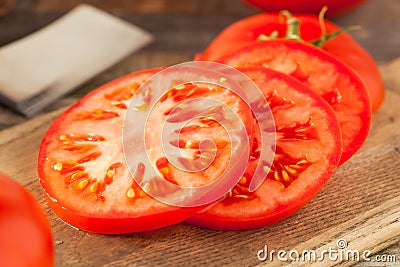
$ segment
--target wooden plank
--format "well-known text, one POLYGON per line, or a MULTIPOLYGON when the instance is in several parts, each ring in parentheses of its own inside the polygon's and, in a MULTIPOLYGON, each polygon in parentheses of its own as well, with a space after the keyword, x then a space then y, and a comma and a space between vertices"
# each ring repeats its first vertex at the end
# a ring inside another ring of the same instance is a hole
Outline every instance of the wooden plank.
POLYGON ((61 109, 36 118, 23 123, 0 132, 0 170, 14 178, 21 183, 24 184, 35 181, 36 175, 36 167, 37 160, 35 160, 40 145, 40 141, 43 137, 50 123, 64 109, 61 109))
MULTIPOLYGON (((400 237, 400 195, 370 210, 365 211, 363 214, 341 224, 291 249, 296 252, 291 255, 297 260, 297 253, 301 255, 305 251, 315 251, 315 257, 306 255, 305 260, 300 260, 295 266, 323 267, 328 266, 350 266, 359 260, 363 260, 363 256, 372 261, 375 259, 372 255, 393 244, 397 244, 400 237), (326 251, 335 251, 336 254, 332 254, 330 259, 326 251), (366 251, 370 251, 370 253, 365 254, 366 251)), ((275 254, 275 262, 267 264, 269 266, 279 266, 283 263, 276 260, 275 254)), ((284 257, 290 264, 295 262, 291 262, 288 251, 284 257)), ((267 255, 267 260, 272 259, 271 254, 267 255)))
MULTIPOLYGON (((371 133, 364 147, 348 162, 337 171, 320 194, 295 215, 275 225, 261 229, 245 231, 210 231, 181 224, 153 231, 124 235, 111 236, 99 235, 78 231, 68 226, 52 213, 45 202, 36 175, 36 158, 41 139, 48 126, 59 111, 35 119, 0 132, 0 170, 14 177, 31 191, 40 202, 50 218, 56 244, 57 266, 79 266, 116 265, 120 266, 143 265, 160 265, 164 266, 211 265, 231 264, 240 265, 254 265, 259 263, 256 254, 266 244, 275 250, 284 249, 288 251, 294 248, 320 248, 331 245, 334 240, 340 237, 347 238, 352 247, 360 249, 370 249, 375 252, 399 241, 398 221, 394 220, 398 214, 397 206, 400 195, 398 184, 400 169, 400 128, 399 123, 400 111, 397 107, 400 102, 400 92, 398 87, 388 89, 387 98, 381 110, 374 116, 371 133)), ((392 80, 398 81, 397 74, 392 80)))

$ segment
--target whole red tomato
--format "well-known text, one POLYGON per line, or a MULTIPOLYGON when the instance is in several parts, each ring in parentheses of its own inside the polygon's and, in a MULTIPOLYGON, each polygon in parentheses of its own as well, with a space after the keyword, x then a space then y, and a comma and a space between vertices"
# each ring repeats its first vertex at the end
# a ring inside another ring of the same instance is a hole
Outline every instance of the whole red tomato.
POLYGON ((44 267, 53 265, 54 255, 54 251, 50 226, 45 214, 36 200, 28 191, 16 182, 0 173, 0 266, 17 266, 25 267, 39 266, 44 267))
MULTIPOLYGON (((253 43, 263 41, 258 37, 263 36, 267 37, 274 33, 276 38, 287 38, 289 20, 285 21, 279 13, 263 13, 265 14, 254 15, 236 22, 223 30, 209 45, 203 53, 196 56, 196 60, 209 60, 214 61, 243 47, 253 43)), ((345 63, 358 73, 365 83, 371 97, 372 109, 373 112, 377 111, 384 99, 385 91, 383 81, 378 68, 374 60, 365 49, 352 38, 350 34, 344 32, 335 37, 319 44, 320 47, 327 52, 345 63)), ((314 15, 296 15, 295 19, 300 23, 299 28, 299 38, 307 42, 311 42, 320 39, 322 34, 322 28, 326 29, 326 36, 342 29, 340 27, 326 20, 322 26, 319 17, 314 15)))
POLYGON ((245 0, 249 3, 253 5, 266 11, 279 11, 285 9, 295 13, 309 13, 318 14, 322 7, 327 6, 328 10, 327 16, 332 16, 347 12, 357 7, 363 3, 367 0, 305 0, 301 1, 291 0, 245 0))

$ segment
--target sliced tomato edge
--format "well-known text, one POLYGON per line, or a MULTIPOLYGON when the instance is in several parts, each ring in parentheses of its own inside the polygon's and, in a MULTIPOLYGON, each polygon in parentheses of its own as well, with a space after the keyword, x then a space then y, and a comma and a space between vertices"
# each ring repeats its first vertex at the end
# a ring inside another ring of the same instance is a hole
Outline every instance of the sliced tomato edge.
POLYGON ((198 207, 192 208, 179 208, 168 210, 162 213, 154 213, 146 215, 142 215, 137 217, 95 217, 68 209, 64 207, 60 204, 52 201, 50 197, 46 195, 46 199, 50 207, 55 214, 66 223, 74 228, 85 231, 100 234, 123 234, 139 232, 163 228, 179 223, 180 223, 202 209, 198 207))
POLYGON ((229 230, 238 231, 255 229, 260 228, 267 227, 282 221, 293 215, 297 212, 309 202, 313 197, 313 196, 308 199, 305 199, 304 201, 292 206, 289 208, 276 213, 271 214, 267 216, 260 217, 248 219, 238 219, 234 220, 220 216, 199 213, 198 215, 193 216, 188 219, 184 221, 185 224, 202 228, 213 230, 229 230))

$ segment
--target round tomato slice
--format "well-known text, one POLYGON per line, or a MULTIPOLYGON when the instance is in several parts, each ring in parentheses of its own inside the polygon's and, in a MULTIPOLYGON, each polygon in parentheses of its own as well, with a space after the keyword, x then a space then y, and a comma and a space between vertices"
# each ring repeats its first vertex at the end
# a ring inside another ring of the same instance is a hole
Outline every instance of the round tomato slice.
MULTIPOLYGON (((253 146, 248 170, 239 182, 227 195, 223 200, 206 210, 187 220, 189 224, 217 230, 238 230, 256 228, 269 225, 288 217, 302 207, 321 189, 331 176, 339 162, 341 151, 341 138, 339 126, 334 113, 330 106, 317 95, 297 81, 283 74, 262 68, 246 68, 240 70, 251 78, 261 89, 269 104, 275 121, 277 142, 274 161, 271 168, 264 171, 269 171, 264 182, 255 192, 249 192, 249 183, 260 153, 258 145, 253 146)), ((255 139, 259 145, 261 131, 256 131, 255 139)))
MULTIPOLYGON (((217 36, 213 40, 202 54, 197 55, 195 59, 202 60, 209 60, 214 61, 240 48, 256 42, 264 42, 260 36, 270 36, 274 31, 279 38, 285 38, 288 28, 288 21, 283 19, 278 13, 265 13, 248 17, 234 23, 226 28, 217 36)), ((385 93, 384 84, 377 65, 371 55, 349 34, 344 32, 339 35, 319 45, 322 49, 352 67, 361 77, 364 81, 370 94, 373 112, 377 111, 384 99, 385 93)), ((321 38, 322 32, 319 16, 311 15, 296 14, 295 17, 300 23, 300 38, 307 42, 314 41, 321 38)), ((341 28, 328 20, 324 20, 324 25, 327 36, 335 32, 341 30, 341 28)))
POLYGON ((326 6, 328 7, 327 15, 332 16, 341 14, 349 11, 357 7, 367 0, 325 0, 321 1, 309 0, 298 1, 288 0, 245 0, 249 3, 253 5, 266 11, 279 11, 285 9, 295 13, 309 13, 318 14, 323 7, 326 6))
MULTIPOLYGON (((122 140, 124 119, 129 103, 141 85, 161 69, 155 69, 135 73, 118 79, 95 90, 79 101, 56 119, 47 132, 40 148, 38 170, 40 180, 50 206, 61 219, 74 227, 91 232, 108 234, 134 232, 158 228, 177 223, 191 216, 205 206, 189 208, 167 205, 152 197, 148 189, 157 187, 157 185, 139 186, 137 183, 147 172, 141 164, 134 172, 134 180, 126 164, 122 140)), ((214 98, 237 112, 251 139, 252 125, 252 112, 237 95, 227 94, 228 90, 218 86, 203 85, 198 83, 178 85, 181 77, 176 77, 175 86, 165 94, 154 108, 148 119, 145 130, 147 137, 148 155, 161 176, 170 183, 191 186, 184 181, 194 181, 198 185, 217 178, 220 171, 224 169, 231 156, 228 137, 222 127, 210 117, 191 121, 183 127, 177 139, 169 140, 171 145, 181 149, 186 157, 192 159, 199 155, 199 142, 207 138, 214 139, 216 146, 216 158, 204 172, 185 173, 185 176, 180 176, 181 172, 170 164, 161 152, 162 145, 157 137, 162 132, 163 121, 176 118, 174 107, 179 99, 188 99, 202 97, 214 98)), ((140 92, 151 98, 152 91, 140 92)), ((220 113, 214 112, 215 117, 220 113)))
POLYGON ((34 197, 22 186, 8 177, 0 173, 0 266, 40 266, 49 267, 54 265, 54 250, 50 225, 44 212, 34 197))
POLYGON ((278 71, 294 77, 326 100, 333 108, 337 116, 341 128, 343 143, 343 152, 340 164, 344 163, 354 154, 359 150, 368 135, 371 117, 371 113, 370 98, 363 82, 356 73, 355 73, 344 64, 325 52, 310 45, 290 40, 273 40, 261 43, 256 43, 240 49, 220 59, 219 62, 235 67, 246 67, 255 66, 262 67, 278 71))

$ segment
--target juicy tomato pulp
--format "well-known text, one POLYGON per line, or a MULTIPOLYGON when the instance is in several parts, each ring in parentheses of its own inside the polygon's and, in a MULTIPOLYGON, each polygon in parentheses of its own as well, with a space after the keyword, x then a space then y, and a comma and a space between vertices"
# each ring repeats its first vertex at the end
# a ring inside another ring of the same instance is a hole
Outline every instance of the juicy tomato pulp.
POLYGON ((331 16, 336 15, 347 12, 357 7, 363 3, 367 0, 322 0, 324 1, 308 0, 297 1, 289 0, 245 0, 249 3, 253 5, 266 11, 273 11, 288 10, 295 13, 309 13, 318 14, 323 7, 326 6, 328 7, 327 15, 331 16))
MULTIPOLYGON (((197 55, 196 59, 201 60, 209 60, 214 61, 240 48, 256 42, 267 42, 259 40, 260 35, 270 36, 275 30, 278 34, 278 37, 284 38, 287 31, 287 22, 281 19, 279 13, 266 13, 249 17, 241 20, 233 24, 226 28, 213 40, 202 54, 197 55)), ((384 99, 385 92, 383 80, 381 76, 378 68, 374 60, 365 49, 352 38, 350 34, 346 33, 341 34, 323 44, 321 48, 345 63, 355 70, 361 77, 364 81, 370 94, 373 112, 377 111, 384 99)), ((296 15, 295 18, 300 21, 300 34, 302 39, 307 42, 316 40, 320 38, 322 34, 318 16, 312 15, 296 15)), ((324 21, 327 34, 340 30, 340 27, 326 20, 324 21)))
POLYGON ((53 266, 54 256, 54 250, 52 240, 52 235, 50 225, 43 211, 38 203, 28 191, 10 178, 0 173, 0 266, 39 266, 48 267, 53 266))
MULTIPOLYGON (((189 217, 204 207, 188 208, 180 208, 162 203, 151 197, 139 187, 128 171, 123 154, 122 135, 123 120, 128 107, 128 103, 142 83, 160 70, 155 69, 134 73, 116 80, 99 88, 86 96, 57 118, 48 130, 40 148, 38 170, 41 183, 50 206, 59 217, 74 227, 95 233, 126 233, 153 229, 177 223, 189 217)), ((160 152, 162 146, 155 135, 159 136, 163 122, 179 99, 188 99, 202 96, 214 97, 238 112, 250 136, 252 129, 251 112, 249 108, 245 109, 239 97, 227 94, 226 89, 206 87, 198 84, 187 84, 179 88, 174 88, 167 93, 155 107, 147 124, 146 132, 149 136, 148 148, 154 165, 165 179, 172 183, 183 183, 185 179, 196 180, 215 177, 225 166, 230 154, 228 139, 221 126, 210 118, 194 121, 183 128, 179 139, 173 140, 171 144, 186 150, 192 159, 198 155, 198 141, 207 138, 217 137, 217 156, 210 168, 196 176, 189 173, 183 178, 178 176, 179 171, 173 168, 160 152)), ((143 172, 137 172, 137 176, 146 174, 143 172)))
POLYGON ((356 74, 335 58, 324 52, 312 46, 307 44, 289 40, 275 40, 266 42, 253 44, 238 50, 220 59, 219 62, 235 67, 248 67, 253 66, 262 67, 278 71, 294 77, 326 100, 333 108, 337 116, 341 129, 343 145, 343 150, 340 164, 346 162, 361 147, 367 136, 369 131, 371 116, 370 98, 363 82, 356 74))
MULTIPOLYGON (((232 160, 233 153, 229 133, 224 129, 223 125, 227 120, 224 110, 224 105, 219 105, 207 111, 207 115, 201 116, 193 120, 188 121, 179 131, 179 138, 174 138, 168 142, 173 146, 180 149, 181 155, 177 159, 183 169, 174 167, 165 157, 163 151, 166 148, 159 142, 159 138, 164 126, 164 122, 169 120, 165 116, 170 116, 169 121, 178 122, 192 117, 197 112, 197 108, 194 103, 186 105, 173 109, 179 101, 202 98, 213 99, 230 107, 238 115, 246 130, 249 141, 252 140, 252 112, 245 102, 239 97, 228 89, 212 84, 195 82, 197 83, 186 83, 175 87, 168 93, 161 100, 154 108, 147 121, 146 136, 146 145, 149 149, 149 157, 157 166, 164 178, 173 183, 187 187, 194 187, 203 186, 215 181, 222 175, 226 168, 228 163, 232 160), (210 147, 207 152, 204 148, 201 153, 200 148, 201 142, 205 140, 206 136, 215 143, 216 157, 212 159, 214 147, 210 147), (185 170, 192 170, 195 172, 188 172, 185 170), (208 166, 202 170, 204 166, 208 166)), ((198 106, 206 103, 197 102, 198 106)))
MULTIPOLYGON (((186 221, 190 224, 211 229, 224 230, 235 230, 257 228, 272 224, 289 216, 306 204, 324 185, 337 167, 340 158, 341 138, 339 126, 334 113, 330 106, 317 95, 295 80, 283 74, 260 68, 245 68, 240 70, 251 78, 262 91, 269 104, 275 120, 277 136, 276 152, 274 160, 265 181, 256 191, 250 193, 248 189, 250 177, 244 176, 239 182, 223 200, 204 212, 199 213, 186 221)), ((252 149, 249 167, 251 173, 258 161, 260 144, 260 132, 255 131, 256 146, 252 149)))

